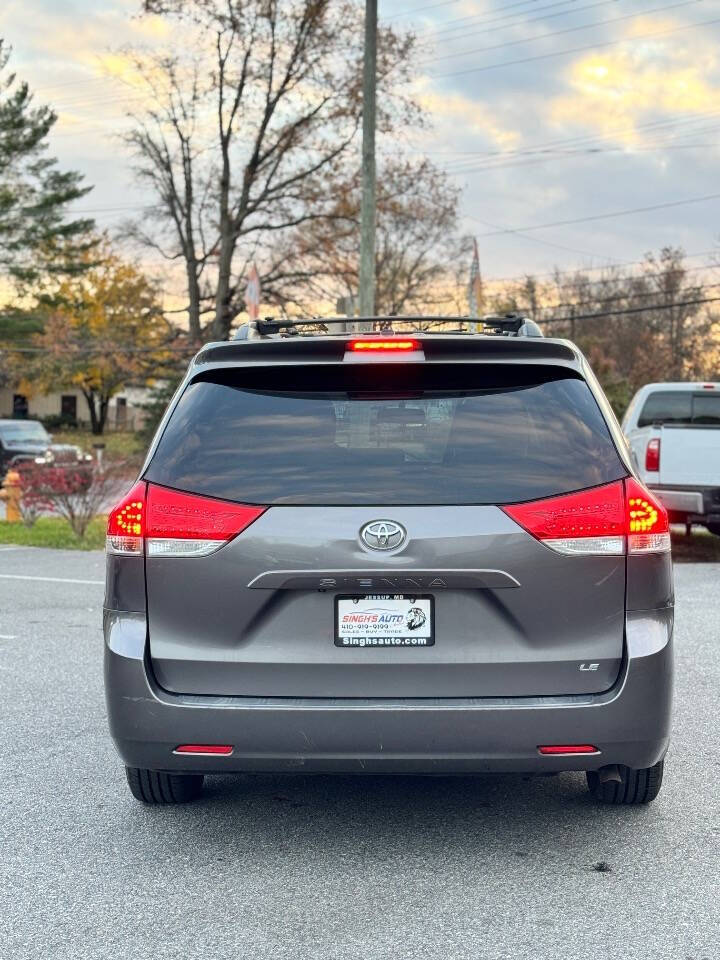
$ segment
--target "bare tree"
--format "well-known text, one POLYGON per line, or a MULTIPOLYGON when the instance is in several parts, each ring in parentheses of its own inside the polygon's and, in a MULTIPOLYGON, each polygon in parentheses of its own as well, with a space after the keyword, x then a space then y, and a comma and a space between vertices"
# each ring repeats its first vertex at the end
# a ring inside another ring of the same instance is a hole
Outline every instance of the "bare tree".
MULTIPOLYGON (((445 174, 426 159, 414 161, 394 157, 386 161, 379 170, 377 193, 376 260, 376 306, 378 314, 395 316, 447 302, 446 283, 455 256, 458 197, 460 192, 445 174)), ((357 295, 359 280, 360 208, 361 194, 359 170, 351 176, 336 183, 331 191, 335 201, 330 216, 293 232, 285 245, 277 251, 277 258, 286 270, 294 265, 297 271, 296 283, 287 289, 286 297, 292 296, 295 304, 303 306, 303 299, 357 295)))
MULTIPOLYGON (((361 108, 360 64, 362 32, 359 6, 346 0, 146 0, 145 10, 172 18, 177 27, 174 49, 157 57, 135 53, 136 72, 149 99, 149 107, 135 114, 136 125, 127 139, 135 155, 138 175, 151 187, 157 201, 134 234, 169 260, 183 263, 187 288, 190 335, 200 341, 207 326, 213 339, 226 339, 236 313, 243 308, 242 278, 250 261, 257 258, 264 290, 280 298, 284 283, 297 281, 297 265, 284 269, 277 262, 268 267, 266 251, 276 248, 275 237, 333 216, 335 200, 328 190, 339 174, 357 131, 361 108)), ((378 119, 382 130, 388 128, 400 111, 405 119, 420 115, 410 102, 390 94, 406 79, 413 38, 384 28, 379 39, 379 86, 387 93, 378 119)))
POLYGON ((556 272, 551 282, 543 284, 531 277, 495 290, 495 305, 503 309, 527 311, 538 320, 547 322, 546 334, 571 337, 587 353, 616 409, 622 412, 633 393, 646 382, 717 377, 720 367, 720 319, 707 301, 716 293, 716 288, 691 279, 684 262, 684 253, 680 248, 666 247, 656 254, 648 253, 638 270, 612 266, 594 276, 582 269, 571 273, 556 272))

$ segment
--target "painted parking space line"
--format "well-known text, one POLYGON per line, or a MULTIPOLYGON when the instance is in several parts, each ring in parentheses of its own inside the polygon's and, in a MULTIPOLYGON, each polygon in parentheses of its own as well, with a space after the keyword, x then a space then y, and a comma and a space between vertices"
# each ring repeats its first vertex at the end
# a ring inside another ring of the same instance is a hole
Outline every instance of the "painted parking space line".
POLYGON ((0 640, 12 640, 17 639, 17 635, 8 635, 0 634, 0 640))
POLYGON ((90 585, 105 585, 105 580, 96 580, 69 578, 49 577, 23 575, 0 574, 0 579, 19 580, 29 581, 48 582, 66 583, 90 585))

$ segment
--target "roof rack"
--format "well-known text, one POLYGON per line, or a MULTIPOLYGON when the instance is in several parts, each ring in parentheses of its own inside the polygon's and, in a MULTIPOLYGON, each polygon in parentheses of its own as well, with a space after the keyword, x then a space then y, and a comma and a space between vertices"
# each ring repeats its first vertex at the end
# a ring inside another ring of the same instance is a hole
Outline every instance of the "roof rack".
POLYGON ((300 335, 302 327, 321 327, 326 334, 330 325, 342 325, 339 335, 348 333, 347 325, 357 323, 380 325, 380 329, 368 331, 364 335, 381 335, 393 332, 393 323, 410 324, 431 323, 455 323, 465 325, 475 325, 475 329, 443 330, 404 330, 400 332, 419 332, 430 334, 454 333, 496 335, 511 337, 543 337, 542 329, 531 319, 515 312, 502 315, 489 315, 477 318, 462 316, 383 316, 356 318, 340 317, 288 318, 264 318, 242 324, 235 333, 234 340, 253 340, 271 337, 300 335))
POLYGON ((485 334, 489 332, 506 336, 527 337, 543 337, 544 335, 538 324, 530 318, 518 313, 509 313, 502 315, 486 315, 480 319, 485 334))

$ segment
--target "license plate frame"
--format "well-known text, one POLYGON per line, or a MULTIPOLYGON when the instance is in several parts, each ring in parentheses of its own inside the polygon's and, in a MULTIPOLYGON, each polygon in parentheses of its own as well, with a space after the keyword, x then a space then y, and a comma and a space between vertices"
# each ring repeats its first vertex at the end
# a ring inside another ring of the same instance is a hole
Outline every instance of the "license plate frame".
POLYGON ((334 603, 334 646, 349 650, 374 649, 425 649, 435 645, 435 597, 429 594, 395 594, 394 595, 356 594, 336 595, 334 603), (376 615, 391 614, 395 617, 399 612, 404 618, 402 623, 373 621, 365 624, 346 624, 345 631, 341 631, 341 615, 353 610, 361 614, 376 615), (425 619, 419 626, 412 628, 408 626, 409 609, 420 610, 425 619), (363 627, 372 628, 366 635, 362 631, 363 627), (352 606, 347 605, 348 601, 352 602, 352 606))

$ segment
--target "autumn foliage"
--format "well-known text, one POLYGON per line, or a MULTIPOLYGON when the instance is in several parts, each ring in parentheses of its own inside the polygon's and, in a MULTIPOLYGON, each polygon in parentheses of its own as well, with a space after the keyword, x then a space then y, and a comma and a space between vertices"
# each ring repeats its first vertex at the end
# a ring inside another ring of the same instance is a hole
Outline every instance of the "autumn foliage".
POLYGON ((85 252, 86 268, 81 274, 63 279, 43 303, 44 329, 33 338, 36 352, 28 359, 27 354, 21 356, 22 372, 36 390, 56 390, 62 388, 79 388, 86 400, 93 434, 101 434, 105 426, 110 398, 129 384, 146 384, 159 374, 170 356, 176 335, 164 318, 155 284, 133 263, 126 261, 114 252, 106 240, 102 240, 93 250, 85 252))

